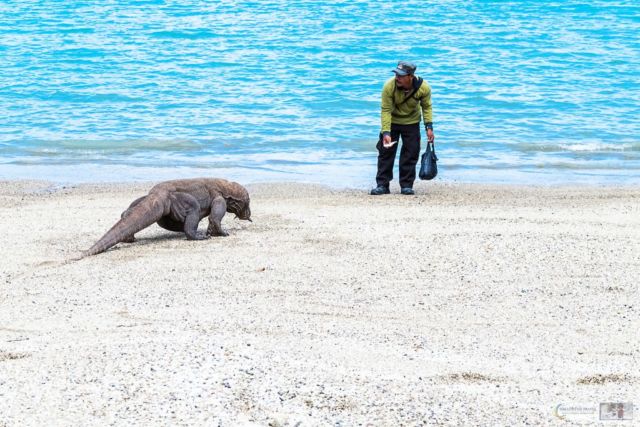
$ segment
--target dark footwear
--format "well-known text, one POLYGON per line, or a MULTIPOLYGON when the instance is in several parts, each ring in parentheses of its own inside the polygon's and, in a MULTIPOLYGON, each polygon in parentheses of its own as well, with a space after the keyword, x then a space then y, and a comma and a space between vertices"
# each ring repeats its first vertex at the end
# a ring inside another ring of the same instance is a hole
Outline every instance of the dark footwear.
POLYGON ((390 191, 388 187, 383 186, 379 186, 371 190, 370 194, 373 195, 377 195, 390 194, 390 191))
POLYGON ((406 187, 401 189, 401 194, 404 195, 414 195, 415 193, 413 189, 408 187, 406 187))

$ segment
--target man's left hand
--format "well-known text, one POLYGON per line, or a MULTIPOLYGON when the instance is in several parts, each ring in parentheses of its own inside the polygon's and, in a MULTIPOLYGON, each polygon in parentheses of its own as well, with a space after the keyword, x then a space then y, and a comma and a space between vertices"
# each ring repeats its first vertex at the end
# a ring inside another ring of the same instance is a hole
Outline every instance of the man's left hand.
POLYGON ((435 139, 435 137, 434 133, 432 129, 427 129, 427 135, 428 141, 429 143, 433 143, 435 139))

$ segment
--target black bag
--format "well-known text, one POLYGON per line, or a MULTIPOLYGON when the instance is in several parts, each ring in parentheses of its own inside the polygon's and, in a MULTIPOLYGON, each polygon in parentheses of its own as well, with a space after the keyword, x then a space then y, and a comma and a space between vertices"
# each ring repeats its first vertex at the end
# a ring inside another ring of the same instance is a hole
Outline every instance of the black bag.
POLYGON ((436 163, 438 159, 435 152, 434 142, 429 143, 428 141, 427 147, 421 158, 421 165, 419 173, 419 178, 422 180, 430 180, 436 177, 438 172, 436 163))

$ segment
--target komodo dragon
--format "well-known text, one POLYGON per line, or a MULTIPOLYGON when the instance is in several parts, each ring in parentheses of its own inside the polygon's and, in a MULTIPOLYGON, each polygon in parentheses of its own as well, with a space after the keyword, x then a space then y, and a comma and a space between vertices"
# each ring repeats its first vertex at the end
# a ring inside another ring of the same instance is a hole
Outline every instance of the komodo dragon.
POLYGON ((222 179, 196 178, 161 182, 153 187, 146 196, 137 199, 122 213, 121 218, 108 232, 89 249, 83 252, 81 258, 101 253, 121 242, 134 242, 134 234, 156 222, 165 229, 185 233, 188 240, 200 240, 212 236, 225 236, 229 234, 221 227, 221 221, 227 211, 234 214, 240 219, 251 221, 250 200, 247 190, 239 184, 222 179), (203 218, 209 216, 209 224, 206 234, 197 233, 198 224, 203 218))

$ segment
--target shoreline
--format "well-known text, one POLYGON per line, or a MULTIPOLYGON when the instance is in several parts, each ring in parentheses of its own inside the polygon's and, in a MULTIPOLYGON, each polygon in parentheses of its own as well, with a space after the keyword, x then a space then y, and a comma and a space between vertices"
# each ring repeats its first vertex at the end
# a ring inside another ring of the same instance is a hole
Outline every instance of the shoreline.
POLYGON ((640 402, 637 362, 640 352, 634 345, 640 300, 640 188, 546 187, 437 183, 418 183, 416 196, 369 196, 367 192, 293 183, 247 184, 252 198, 253 224, 226 216, 222 223, 231 236, 194 242, 153 225, 139 233, 133 244, 119 244, 105 253, 69 263, 60 263, 95 242, 115 221, 132 200, 147 192, 151 183, 91 184, 54 188, 44 181, 0 181, 0 231, 8 243, 0 274, 0 396, 0 424, 213 424, 374 424, 550 424, 557 419, 553 411, 559 404, 592 407, 595 423, 600 402, 640 402))
MULTIPOLYGON (((135 166, 116 164, 87 164, 49 165, 0 164, 0 181, 21 181, 39 177, 44 180, 63 185, 134 182, 151 182, 207 176, 218 176, 242 183, 267 183, 298 182, 304 184, 320 184, 339 189, 362 189, 375 187, 376 153, 370 153, 367 157, 357 160, 350 159, 332 162, 292 161, 290 165, 284 161, 271 164, 256 164, 254 168, 231 164, 213 167, 177 166, 135 166)), ((601 186, 608 187, 640 185, 640 175, 632 173, 635 169, 620 170, 595 167, 591 169, 560 169, 552 167, 495 168, 488 165, 484 168, 449 167, 442 159, 439 163, 439 174, 435 182, 483 185, 553 186, 601 186)), ((397 164, 392 184, 397 182, 397 164)))
MULTIPOLYGON (((572 182, 564 183, 534 183, 482 182, 455 180, 444 180, 438 178, 428 181, 416 180, 413 188, 422 192, 416 196, 427 194, 430 190, 443 188, 456 189, 469 187, 484 191, 491 190, 595 190, 622 190, 633 191, 639 187, 634 183, 600 183, 590 182, 576 183, 572 182)), ((132 187, 149 189, 154 185, 166 179, 152 180, 91 181, 60 181, 44 179, 0 179, 0 186, 5 187, 17 186, 18 188, 35 187, 44 187, 42 191, 54 192, 65 189, 82 189, 89 188, 100 189, 132 187)), ((235 181, 247 187, 287 186, 318 187, 334 192, 367 192, 375 186, 375 179, 369 186, 363 185, 352 185, 338 186, 308 181, 284 180, 280 181, 246 182, 229 177, 216 176, 231 181, 235 181)), ((400 186, 395 179, 390 185, 391 195, 399 194, 400 186)), ((186 177, 170 178, 173 179, 182 179, 207 177, 207 175, 195 175, 186 177)))

